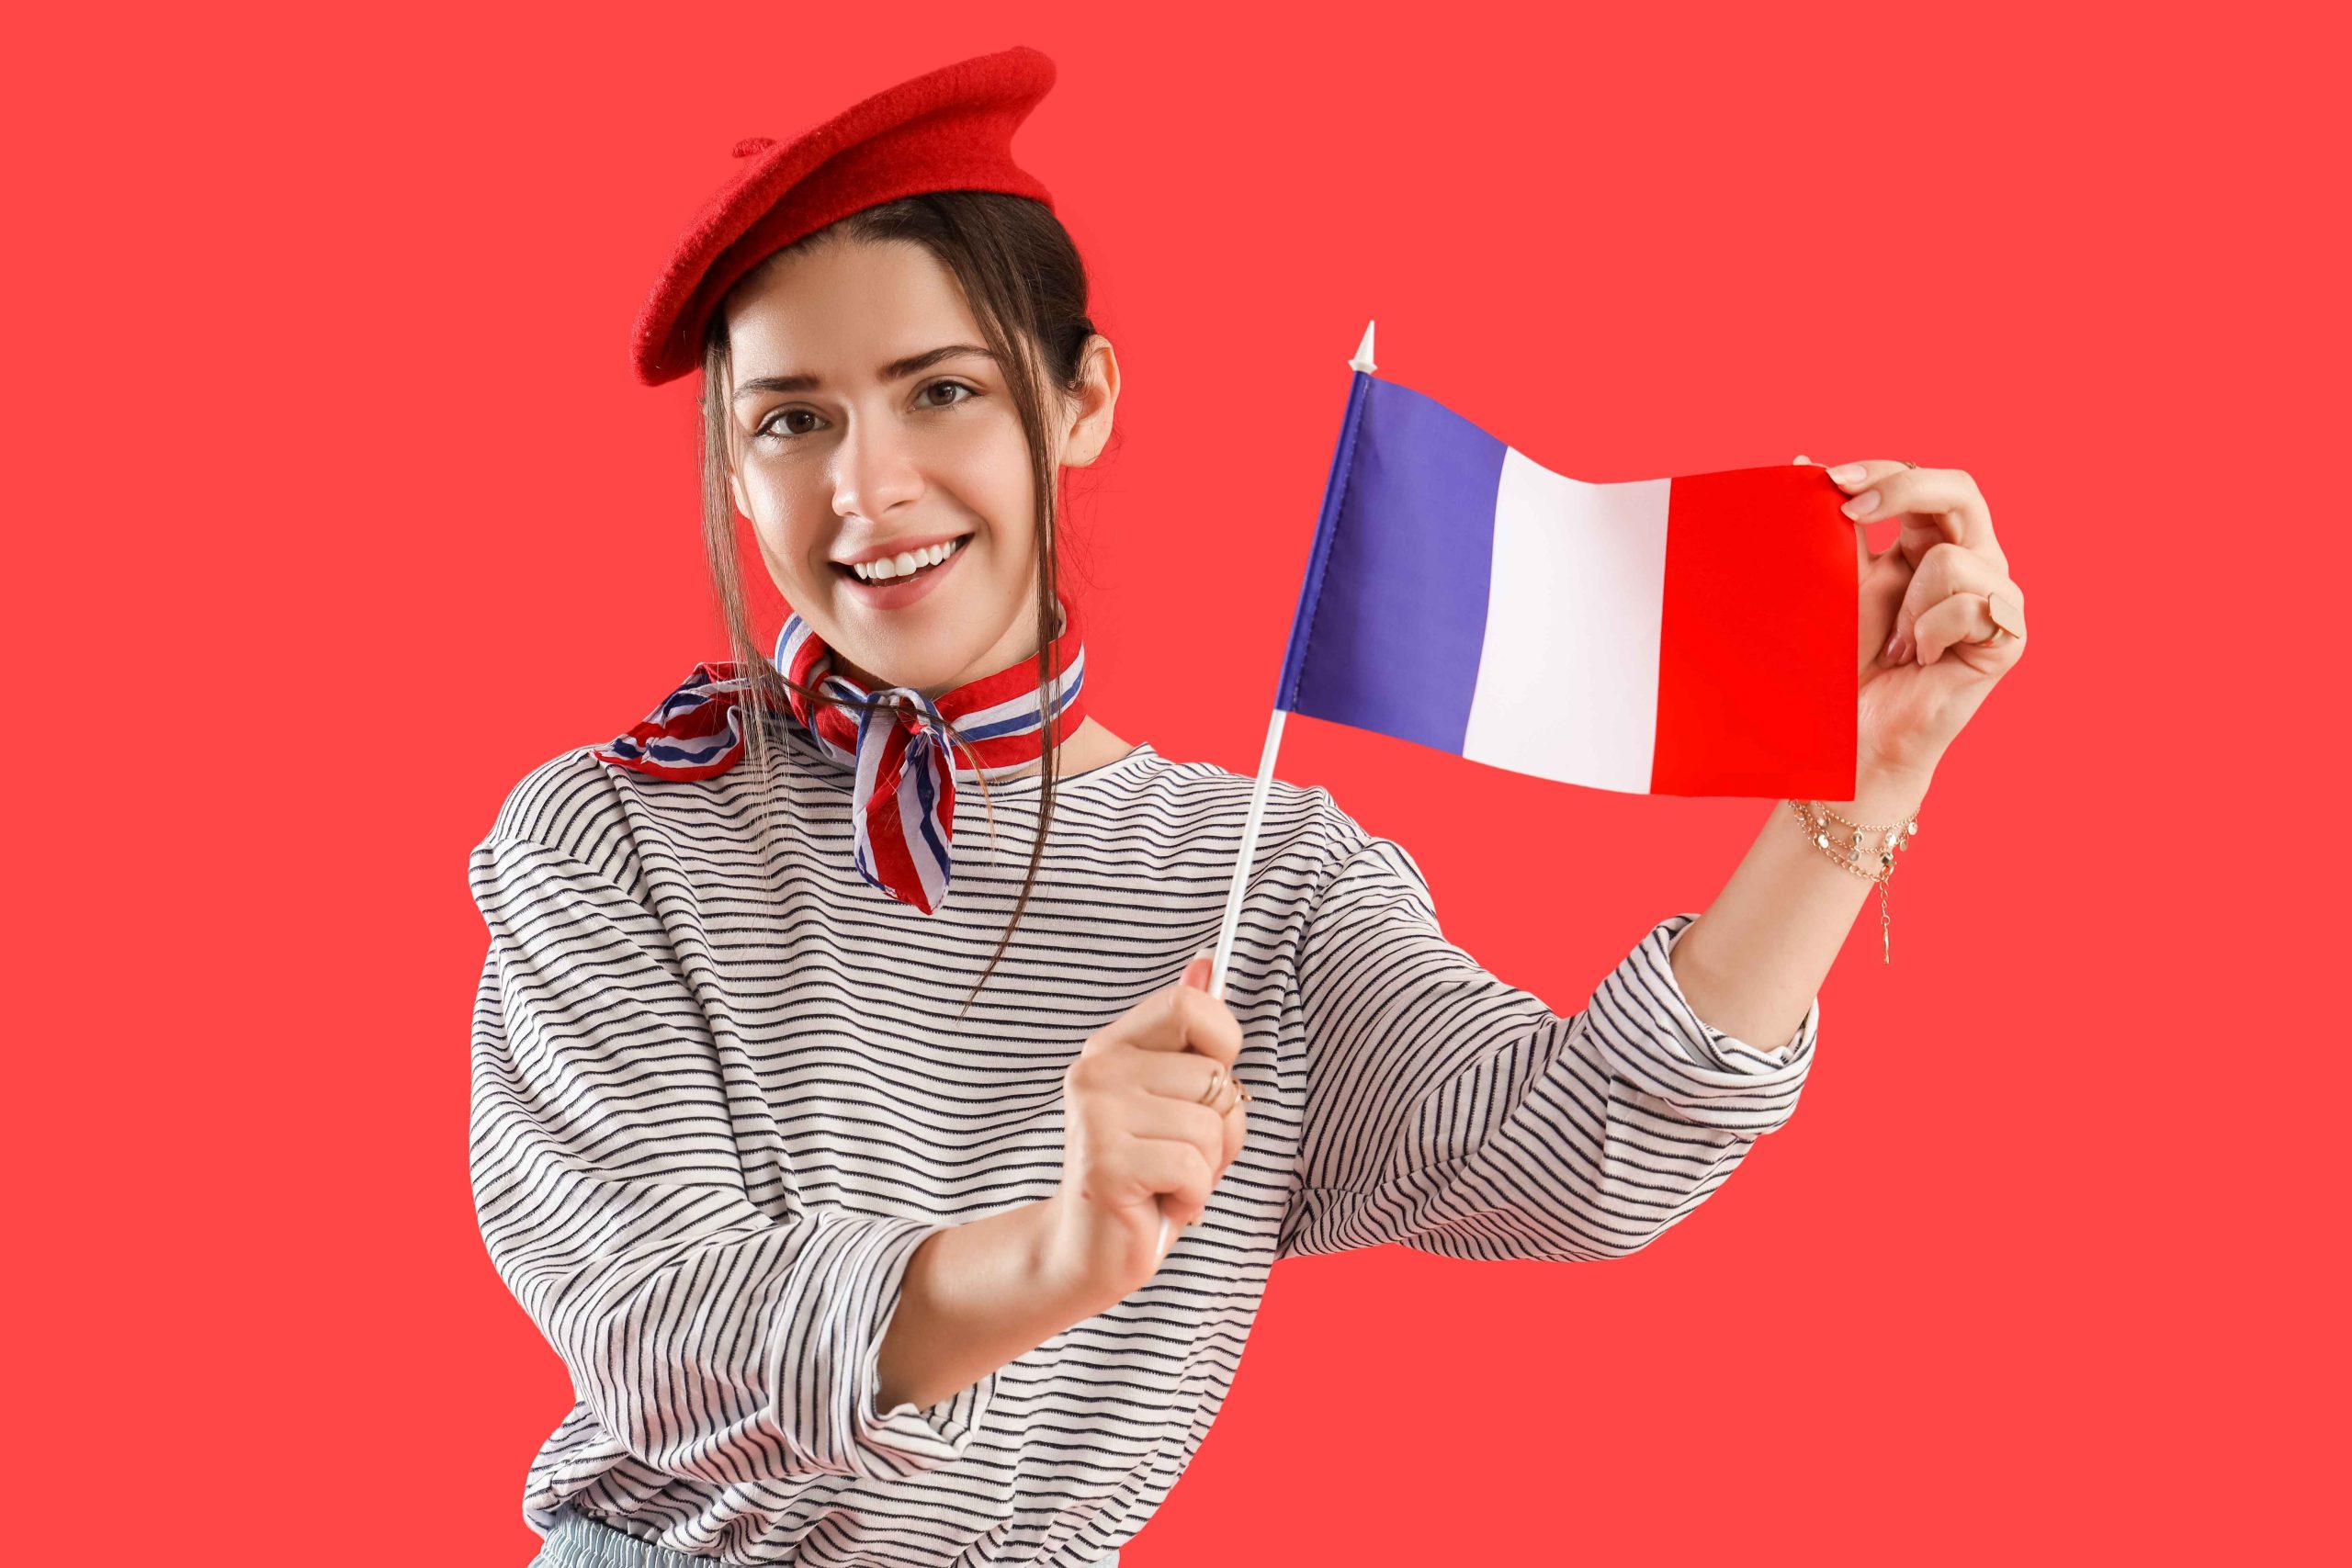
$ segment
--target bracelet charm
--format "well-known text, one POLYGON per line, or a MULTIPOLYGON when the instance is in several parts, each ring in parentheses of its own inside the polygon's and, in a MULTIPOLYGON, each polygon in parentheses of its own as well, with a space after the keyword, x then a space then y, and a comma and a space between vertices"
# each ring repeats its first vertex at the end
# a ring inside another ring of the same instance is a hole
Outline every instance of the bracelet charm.
POLYGON ((1888 891, 1899 851, 1906 848, 1917 830, 1917 811, 1908 812, 1899 823, 1882 825, 1861 824, 1841 816, 1818 801, 1788 800, 1805 834, 1825 856, 1850 874, 1876 883, 1880 890, 1883 962, 1891 964, 1891 919, 1888 891), (1832 831, 1833 821, 1849 830, 1841 835, 1832 831), (1868 836, 1879 835, 1874 845, 1868 836))

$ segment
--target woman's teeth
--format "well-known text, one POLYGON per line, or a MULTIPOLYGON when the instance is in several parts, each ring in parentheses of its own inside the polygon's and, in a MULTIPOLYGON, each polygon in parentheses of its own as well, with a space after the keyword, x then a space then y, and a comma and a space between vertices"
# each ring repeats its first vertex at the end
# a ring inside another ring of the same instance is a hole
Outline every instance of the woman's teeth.
POLYGON ((942 562, 961 547, 966 540, 959 538, 917 551, 902 552, 897 556, 853 565, 850 569, 861 581, 889 581, 942 562))

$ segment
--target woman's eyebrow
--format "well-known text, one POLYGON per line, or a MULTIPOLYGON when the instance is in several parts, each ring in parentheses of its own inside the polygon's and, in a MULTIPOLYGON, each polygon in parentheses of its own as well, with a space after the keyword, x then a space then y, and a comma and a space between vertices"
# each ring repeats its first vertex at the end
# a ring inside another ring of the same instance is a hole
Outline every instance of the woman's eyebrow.
MULTIPOLYGON (((995 357, 986 347, 959 344, 941 346, 886 364, 879 372, 880 379, 891 382, 918 373, 943 360, 960 355, 975 355, 991 360, 995 357)), ((819 389, 822 384, 820 378, 805 372, 786 375, 753 378, 740 384, 733 395, 735 399, 769 392, 795 392, 819 389)))

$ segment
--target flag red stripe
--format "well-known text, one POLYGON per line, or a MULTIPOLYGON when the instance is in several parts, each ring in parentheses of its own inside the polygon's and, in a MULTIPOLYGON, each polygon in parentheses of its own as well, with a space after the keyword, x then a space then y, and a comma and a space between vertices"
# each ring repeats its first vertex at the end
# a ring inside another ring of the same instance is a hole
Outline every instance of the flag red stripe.
POLYGON ((1857 733, 1857 567, 1854 526, 1839 509, 1845 496, 1817 466, 1792 465, 1673 478, 1671 481, 1660 640, 1657 725, 1650 794, 1697 795, 1793 795, 1842 801, 1854 795, 1857 733))

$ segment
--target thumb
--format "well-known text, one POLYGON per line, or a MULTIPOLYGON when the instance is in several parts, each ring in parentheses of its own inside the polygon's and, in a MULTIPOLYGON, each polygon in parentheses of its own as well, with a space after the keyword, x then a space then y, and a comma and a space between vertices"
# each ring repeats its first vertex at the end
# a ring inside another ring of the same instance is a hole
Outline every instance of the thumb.
MULTIPOLYGON (((1874 561, 1869 546, 1864 525, 1856 522, 1853 525, 1857 558, 1857 569, 1859 573, 1867 573, 1874 561)), ((1793 464, 1815 466, 1807 456, 1801 454, 1792 458, 1793 464)))
POLYGON ((1204 948, 1195 954, 1188 964, 1181 981, 1181 985, 1205 991, 1210 990, 1214 974, 1215 955, 1213 948, 1204 948))
MULTIPOLYGON (((1215 955, 1213 948, 1204 948, 1188 962, 1179 985, 1205 991, 1211 988, 1215 955)), ((1167 1199, 1164 1194, 1160 1200, 1163 1208, 1157 1247, 1157 1256, 1166 1257, 1173 1226, 1165 1208, 1167 1199)))

